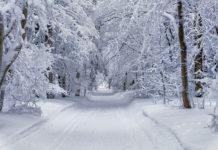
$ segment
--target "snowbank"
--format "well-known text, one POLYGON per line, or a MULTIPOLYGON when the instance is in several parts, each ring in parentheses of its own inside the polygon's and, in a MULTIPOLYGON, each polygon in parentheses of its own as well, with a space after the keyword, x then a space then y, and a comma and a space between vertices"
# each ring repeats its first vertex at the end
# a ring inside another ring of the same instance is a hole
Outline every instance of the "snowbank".
POLYGON ((37 130, 41 125, 45 123, 50 119, 54 118, 55 117, 60 113, 70 108, 74 105, 74 102, 66 100, 54 100, 48 101, 50 100, 43 100, 45 101, 41 101, 37 104, 41 107, 43 114, 42 112, 42 116, 29 115, 25 114, 21 114, 17 115, 13 113, 0 113, 0 149, 11 142, 11 141, 15 141, 19 139, 21 139, 25 137, 29 134, 37 130))
POLYGON ((212 108, 211 110, 206 110, 192 109, 188 110, 180 109, 173 107, 161 105, 147 105, 144 109, 144 113, 145 117, 149 118, 161 127, 166 128, 170 132, 180 139, 181 143, 183 144, 185 148, 192 150, 217 150, 218 148, 218 134, 214 133, 209 127, 211 119, 210 115, 208 114, 212 112, 212 108))

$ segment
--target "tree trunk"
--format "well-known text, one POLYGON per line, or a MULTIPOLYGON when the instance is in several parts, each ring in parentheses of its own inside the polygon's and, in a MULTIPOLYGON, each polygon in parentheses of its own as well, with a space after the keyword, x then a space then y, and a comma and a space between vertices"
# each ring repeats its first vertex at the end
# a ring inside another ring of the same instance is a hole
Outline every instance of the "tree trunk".
MULTIPOLYGON (((3 50, 4 36, 4 25, 3 20, 3 16, 0 12, 0 76, 2 76, 2 70, 3 56, 3 50)), ((2 110, 3 106, 3 98, 1 96, 3 94, 0 93, 0 112, 2 110)), ((2 86, 3 85, 0 85, 0 90, 2 86)))
POLYGON ((191 108, 190 102, 189 99, 188 79, 187 64, 187 47, 185 42, 184 27, 183 5, 181 0, 178 0, 178 9, 179 25, 179 40, 181 52, 181 71, 182 87, 182 92, 183 106, 186 108, 191 108))
POLYGON ((126 91, 127 89, 127 77, 128 73, 126 71, 125 76, 125 77, 123 85, 123 90, 126 91))
POLYGON ((26 36, 26 30, 27 30, 26 26, 28 13, 28 5, 26 2, 24 8, 23 6, 23 11, 24 19, 21 20, 21 26, 24 31, 25 31, 22 35, 23 40, 25 40, 26 36))
MULTIPOLYGON (((47 32, 45 34, 44 40, 45 46, 49 48, 52 47, 53 43, 51 37, 52 37, 53 29, 51 25, 49 25, 51 24, 47 25, 47 32)), ((49 83, 54 83, 55 81, 55 74, 53 72, 53 66, 51 65, 48 69, 49 73, 48 71, 48 75, 49 83)), ((55 94, 53 93, 47 92, 47 98, 49 99, 53 99, 55 98, 55 94)), ((36 31, 38 31, 40 26, 38 24, 36 31)), ((60 82, 59 80, 58 78, 58 82, 60 82)), ((63 94, 62 95, 63 97, 63 94)))
POLYGON ((80 96, 81 89, 81 85, 80 76, 81 76, 79 72, 76 73, 76 78, 78 83, 77 87, 78 85, 76 92, 75 91, 75 96, 80 96))
MULTIPOLYGON (((174 39, 173 33, 171 27, 170 28, 170 23, 169 22, 165 22, 164 24, 165 28, 165 35, 167 42, 168 46, 171 47, 172 43, 174 39)), ((169 50, 169 58, 172 63, 173 61, 173 51, 170 49, 169 50)))
POLYGON ((166 87, 164 77, 164 75, 162 71, 160 73, 162 81, 163 92, 163 96, 164 100, 163 98, 163 104, 166 104, 166 87))
POLYGON ((111 89, 112 79, 111 77, 108 81, 108 88, 111 89))
POLYGON ((194 68, 195 86, 195 96, 198 97, 202 97, 203 95, 203 86, 201 80, 203 77, 203 47, 202 42, 203 32, 202 27, 203 29, 202 19, 200 14, 196 12, 196 14, 194 22, 194 27, 195 33, 194 38, 195 42, 194 45, 195 45, 198 52, 195 58, 194 63, 194 68))

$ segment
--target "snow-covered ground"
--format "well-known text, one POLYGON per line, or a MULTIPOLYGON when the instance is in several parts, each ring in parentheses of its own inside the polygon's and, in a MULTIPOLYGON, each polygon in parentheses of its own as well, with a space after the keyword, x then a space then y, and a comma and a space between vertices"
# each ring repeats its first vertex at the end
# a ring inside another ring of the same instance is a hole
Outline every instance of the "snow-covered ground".
POLYGON ((195 150, 217 150, 218 134, 212 132, 208 127, 210 117, 205 110, 185 110, 173 107, 160 105, 155 105, 149 100, 132 100, 130 93, 115 93, 111 92, 103 93, 90 94, 88 98, 61 100, 51 100, 38 103, 42 108, 43 114, 41 117, 26 115, 0 114, 0 150, 87 150, 182 150, 186 149, 195 150))
POLYGON ((145 117, 153 121, 159 128, 163 128, 168 131, 176 137, 185 148, 185 149, 192 150, 217 150, 218 148, 218 144, 211 144, 214 143, 218 143, 218 134, 212 131, 210 127, 211 123, 211 117, 212 116, 208 115, 212 113, 212 108, 200 109, 197 108, 195 109, 186 110, 170 106, 158 105, 148 105, 144 107, 144 113, 145 117))

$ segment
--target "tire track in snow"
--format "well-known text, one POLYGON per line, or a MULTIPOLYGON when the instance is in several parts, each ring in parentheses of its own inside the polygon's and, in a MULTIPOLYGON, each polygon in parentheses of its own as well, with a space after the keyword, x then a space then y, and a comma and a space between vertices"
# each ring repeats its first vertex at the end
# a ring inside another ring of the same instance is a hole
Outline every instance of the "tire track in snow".
MULTIPOLYGON (((129 141, 128 141, 125 149, 129 149, 131 150, 130 148, 134 147, 132 146, 137 146, 138 148, 138 145, 136 145, 137 138, 135 136, 134 132, 131 130, 134 129, 130 127, 132 123, 131 121, 130 123, 129 119, 128 121, 125 115, 124 110, 120 110, 118 111, 117 109, 116 114, 118 119, 119 117, 121 122, 122 120, 122 124, 126 125, 125 126, 125 130, 128 132, 129 136, 129 139, 130 137, 129 141)), ((140 148, 139 150, 141 150, 140 148)))
MULTIPOLYGON (((63 113, 69 109, 70 109, 76 104, 70 104, 70 105, 63 108, 59 111, 50 117, 48 118, 44 118, 34 123, 25 129, 24 129, 18 133, 17 132, 17 136, 20 136, 20 138, 24 138, 28 136, 30 134, 36 131, 43 125, 48 122, 56 119, 62 115, 62 113, 63 113)), ((19 139, 18 137, 17 141, 19 139)))
POLYGON ((154 141, 152 140, 148 134, 144 134, 144 132, 142 128, 135 122, 135 118, 132 118, 130 112, 128 111, 123 110, 122 112, 119 112, 119 115, 121 115, 122 120, 123 118, 124 124, 129 124, 129 128, 128 131, 131 131, 132 136, 134 143, 134 145, 138 146, 137 149, 138 150, 144 150, 144 148, 148 146, 149 145, 150 145, 149 150, 153 149, 157 149, 157 148, 154 141), (139 143, 140 138, 143 141, 139 143), (140 136, 141 138, 138 137, 140 136))
POLYGON ((143 110, 143 115, 150 120, 157 126, 158 126, 163 129, 164 129, 170 133, 174 138, 183 150, 188 150, 184 145, 178 136, 172 129, 165 125, 161 123, 157 120, 154 118, 150 116, 144 111, 143 110))
POLYGON ((86 122, 89 117, 90 119, 90 116, 92 116, 94 111, 88 113, 90 114, 85 116, 83 114, 83 118, 81 120, 81 116, 80 114, 84 113, 84 111, 80 111, 80 112, 76 114, 76 118, 74 114, 74 116, 71 121, 67 122, 69 123, 62 134, 59 137, 55 138, 53 142, 48 149, 49 150, 60 150, 58 149, 62 150, 61 147, 64 143, 65 141, 69 136, 69 134, 73 132, 79 124, 86 122))

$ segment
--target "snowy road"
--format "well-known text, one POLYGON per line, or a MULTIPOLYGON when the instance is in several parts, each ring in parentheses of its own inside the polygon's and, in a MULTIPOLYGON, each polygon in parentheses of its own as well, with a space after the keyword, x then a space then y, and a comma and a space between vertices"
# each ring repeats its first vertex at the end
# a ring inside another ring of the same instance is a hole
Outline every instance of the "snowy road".
POLYGON ((6 141, 1 141, 0 148, 2 150, 180 150, 184 149, 178 138, 166 128, 162 126, 142 113, 142 109, 140 103, 132 102, 131 99, 124 95, 120 94, 110 95, 97 94, 90 96, 90 100, 84 100, 80 102, 77 102, 73 105, 69 106, 61 111, 56 115, 50 116, 46 119, 35 124, 6 141))

